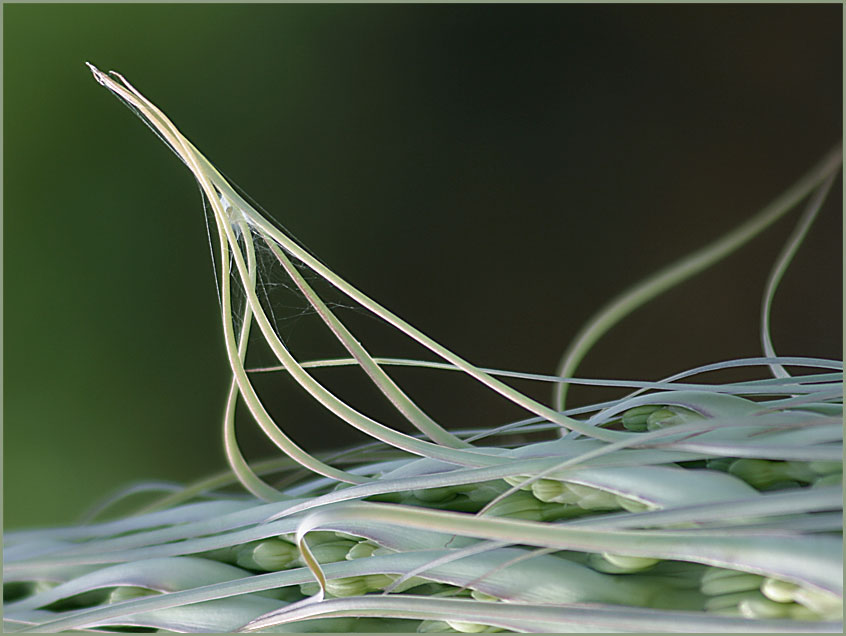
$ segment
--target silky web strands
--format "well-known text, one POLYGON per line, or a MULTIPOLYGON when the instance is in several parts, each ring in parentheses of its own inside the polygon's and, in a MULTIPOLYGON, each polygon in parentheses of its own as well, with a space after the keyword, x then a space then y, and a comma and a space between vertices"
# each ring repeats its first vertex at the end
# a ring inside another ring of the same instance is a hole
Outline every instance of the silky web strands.
POLYGON ((4 551, 5 631, 326 632, 842 632, 842 361, 778 355, 768 328, 778 285, 841 170, 841 151, 837 147, 769 205, 723 237, 649 277, 604 306, 573 339, 554 376, 479 368, 436 342, 342 279, 243 198, 158 109, 120 75, 90 67, 97 81, 126 103, 174 152, 196 177, 215 222, 224 344, 233 376, 223 420, 225 448, 231 470, 184 487, 153 482, 130 486, 91 512, 84 524, 6 533, 4 551), (590 380, 573 377, 580 361, 602 335, 637 307, 736 250, 804 202, 804 210, 772 270, 761 302, 761 357, 716 362, 655 381, 590 380), (466 375, 527 412, 524 419, 488 429, 447 430, 412 399, 388 372, 400 365, 466 375), (342 422, 364 433, 371 441, 331 454, 312 454, 290 439, 267 411, 255 379, 269 373, 285 374, 342 422), (281 330, 284 308, 270 306, 268 273, 316 314, 346 353, 341 358, 297 360, 281 330), (326 286, 434 354, 435 361, 372 356, 326 299, 326 286), (315 378, 315 368, 357 365, 415 433, 402 433, 354 407, 315 378), (281 456, 252 464, 242 455, 235 432, 236 408, 242 403, 281 456), (626 389, 624 397, 578 408, 566 406, 567 386, 582 383, 626 389), (508 384, 514 378, 549 383, 554 389, 550 405, 537 401, 508 384), (111 506, 140 494, 157 496, 132 514, 101 520, 111 506), (702 373, 747 367, 755 379, 720 383, 703 381, 702 373), (265 345, 277 362, 260 370, 245 367, 247 348, 265 345))

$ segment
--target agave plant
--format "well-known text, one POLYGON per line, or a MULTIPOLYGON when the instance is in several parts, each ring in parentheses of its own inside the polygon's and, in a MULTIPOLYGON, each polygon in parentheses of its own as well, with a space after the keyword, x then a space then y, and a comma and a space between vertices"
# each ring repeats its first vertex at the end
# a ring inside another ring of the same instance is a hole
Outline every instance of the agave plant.
POLYGON ((338 632, 842 632, 842 361, 777 355, 769 334, 770 308, 780 280, 839 173, 842 151, 835 149, 767 207, 727 235, 636 285, 601 309, 574 340, 553 376, 478 368, 425 335, 345 281, 250 204, 148 99, 117 73, 106 74, 91 66, 95 79, 132 108, 182 160, 197 179, 216 223, 224 341, 233 378, 223 419, 225 450, 231 470, 165 495, 131 515, 78 525, 6 533, 4 555, 5 626, 7 631, 338 632), (602 335, 634 309, 742 246, 806 200, 804 212, 773 268, 761 304, 762 357, 715 362, 656 381, 631 382, 574 378, 579 362, 602 335), (526 412, 528 418, 496 427, 448 431, 431 417, 388 374, 394 365, 465 374, 526 412), (286 373, 323 407, 373 440, 333 454, 315 455, 295 444, 271 417, 256 388, 257 373, 286 373), (285 276, 349 354, 345 358, 299 361, 282 339, 272 308, 260 294, 260 252, 285 276), (317 278, 438 357, 439 361, 373 357, 315 288, 317 278), (315 367, 357 365, 417 433, 402 433, 356 409, 315 378, 315 367), (234 429, 239 399, 283 456, 250 465, 240 450, 234 429), (577 408, 567 407, 567 386, 579 383, 630 389, 624 397, 577 408), (244 364, 254 325, 279 364, 252 370, 244 364), (551 404, 542 403, 508 384, 514 378, 549 383, 554 389, 551 404), (752 381, 704 382, 700 374, 741 367, 760 371, 752 381))

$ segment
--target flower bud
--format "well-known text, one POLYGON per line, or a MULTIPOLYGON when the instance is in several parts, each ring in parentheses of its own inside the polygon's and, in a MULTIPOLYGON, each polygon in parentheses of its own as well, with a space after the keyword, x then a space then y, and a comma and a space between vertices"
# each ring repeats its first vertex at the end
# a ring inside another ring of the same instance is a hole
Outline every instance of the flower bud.
POLYGON ((623 555, 607 553, 601 554, 607 561, 616 566, 630 572, 640 571, 651 567, 658 563, 660 559, 649 557, 623 555))
POLYGON ((542 504, 535 496, 530 493, 521 490, 514 493, 493 505, 487 512, 488 515, 498 517, 504 517, 537 521, 542 521, 542 515, 541 510, 542 504))
POLYGON ((718 457, 706 460, 706 467, 711 470, 727 471, 733 462, 737 459, 733 457, 718 457))
POLYGON ((654 411, 659 410, 660 407, 653 405, 643 405, 627 410, 622 417, 622 423, 623 427, 630 431, 641 432, 647 430, 647 419, 654 411))
POLYGON ((457 632, 468 633, 497 632, 501 631, 503 629, 479 623, 473 623, 460 621, 448 620, 445 622, 457 632))
POLYGON ((239 566, 249 569, 271 572, 290 568, 298 562, 299 550, 295 545, 275 538, 271 538, 243 545, 237 554, 236 562, 239 566))
POLYGON ((729 468, 729 472, 742 479, 759 490, 783 489, 800 486, 800 482, 807 483, 817 480, 817 474, 811 470, 807 462, 789 461, 775 461, 759 459, 743 458, 734 461, 729 468))
POLYGON ((754 619, 766 619, 785 618, 789 616, 790 605, 773 601, 767 598, 750 598, 740 602, 738 606, 741 616, 754 619))
POLYGON ((576 505, 585 510, 618 510, 620 507, 616 495, 593 487, 570 483, 567 483, 567 488, 578 497, 576 505))
POLYGON ((764 578, 760 575, 722 568, 709 568, 703 575, 700 586, 701 592, 706 595, 713 596, 755 590, 759 590, 764 578))
POLYGON ((563 482, 557 480, 543 479, 539 479, 531 484, 531 491, 536 498, 543 502, 550 502, 574 504, 578 501, 579 497, 574 494, 563 482))
POLYGON ((762 583, 760 588, 763 594, 770 600, 781 603, 788 603, 793 601, 796 591, 800 588, 797 584, 774 578, 766 578, 762 583))
POLYGON ((448 625, 446 621, 432 620, 424 620, 417 627, 417 633, 457 633, 457 630, 448 625))
POLYGON ((360 558, 366 558, 371 556, 379 549, 379 545, 366 541, 362 541, 357 543, 350 548, 345 556, 345 560, 352 560, 360 558))
POLYGON ((526 480, 527 482, 532 475, 514 475, 505 477, 503 479, 508 485, 512 487, 519 486, 521 490, 530 490, 532 485, 521 486, 526 480))
POLYGON ((319 563, 331 563, 345 560, 348 553, 358 543, 341 539, 337 539, 333 541, 325 541, 313 546, 309 543, 310 550, 315 560, 319 563))
POLYGON ((652 431, 661 429, 681 423, 681 419, 676 412, 668 408, 661 408, 651 413, 646 419, 646 426, 647 430, 652 431))
POLYGON ((340 578, 330 579, 326 581, 326 592, 334 596, 339 597, 356 596, 363 595, 370 591, 370 587, 365 576, 353 576, 340 578))
POLYGON ((705 611, 726 615, 740 616, 739 603, 748 599, 758 599, 765 598, 758 590, 749 591, 719 595, 707 598, 704 604, 705 611))
POLYGON ((160 592, 145 587, 129 586, 120 586, 113 589, 110 593, 106 602, 110 604, 132 599, 159 594, 160 592))

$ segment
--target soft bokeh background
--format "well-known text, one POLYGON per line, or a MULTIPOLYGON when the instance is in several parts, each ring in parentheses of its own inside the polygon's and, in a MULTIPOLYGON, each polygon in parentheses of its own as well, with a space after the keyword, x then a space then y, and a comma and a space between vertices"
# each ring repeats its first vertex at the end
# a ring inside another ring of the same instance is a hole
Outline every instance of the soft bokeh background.
MULTIPOLYGON (((4 4, 4 510, 6 527, 70 522, 100 497, 138 479, 187 481, 224 468, 219 421, 228 379, 202 203, 191 175, 140 122, 92 79, 83 61, 120 71, 167 113, 208 157, 337 272, 458 353, 483 366, 551 373, 571 336, 602 303, 645 275, 717 237, 764 206, 836 143, 841 135, 841 5, 516 5, 74 5, 4 4)), ((656 379, 689 366, 759 353, 758 310, 767 271, 793 224, 786 220, 731 258, 632 316, 601 343, 579 369, 582 376, 656 379)), ((841 192, 839 184, 778 293, 772 325, 777 351, 790 354, 841 357, 841 192)), ((408 370, 395 375, 430 412, 451 427, 503 423, 521 415, 464 382, 408 370)), ((313 451, 355 439, 281 377, 266 376, 274 413, 297 441, 313 451)), ((353 323, 376 355, 424 355, 377 324, 352 313, 353 323)), ((325 353, 313 315, 284 321, 285 336, 304 359, 325 353)), ((348 398, 369 397, 358 378, 337 370, 321 374, 348 398)), ((246 417, 240 433, 250 458, 268 453, 246 417)), ((375 405, 368 411, 395 423, 388 409, 375 405)), ((595 394, 576 388, 574 404, 595 394)), ((545 399, 549 388, 530 389, 545 399)))

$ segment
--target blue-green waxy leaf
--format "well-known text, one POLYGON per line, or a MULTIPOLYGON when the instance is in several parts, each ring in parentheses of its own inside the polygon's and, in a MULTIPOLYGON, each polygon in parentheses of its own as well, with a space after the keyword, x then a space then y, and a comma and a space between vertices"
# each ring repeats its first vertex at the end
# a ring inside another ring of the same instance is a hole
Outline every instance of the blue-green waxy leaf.
POLYGON ((838 623, 828 622, 772 620, 757 621, 691 612, 671 612, 609 606, 578 606, 560 607, 536 604, 493 603, 464 599, 444 599, 408 596, 367 596, 353 599, 331 599, 269 614, 246 625, 246 631, 259 631, 278 624, 321 616, 388 616, 429 620, 448 620, 460 616, 463 620, 496 626, 513 631, 535 633, 578 633, 593 632, 616 633, 636 632, 761 633, 792 633, 799 632, 822 633, 839 632, 838 623))
POLYGON ((39 608, 50 604, 58 600, 95 589, 123 586, 141 587, 162 592, 182 590, 218 582, 242 578, 248 575, 248 571, 222 563, 205 559, 186 557, 151 559, 106 567, 83 575, 39 594, 8 605, 7 609, 39 608))

